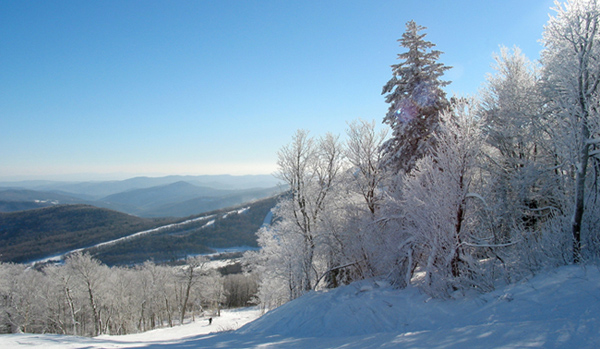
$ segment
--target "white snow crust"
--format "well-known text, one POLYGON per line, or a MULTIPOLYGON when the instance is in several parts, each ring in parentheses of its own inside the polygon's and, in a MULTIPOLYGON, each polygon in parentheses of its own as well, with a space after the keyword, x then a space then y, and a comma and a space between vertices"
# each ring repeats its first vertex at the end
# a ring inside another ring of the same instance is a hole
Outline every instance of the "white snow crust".
POLYGON ((0 336, 0 348, 44 347, 48 349, 61 348, 334 348, 503 348, 529 347, 552 348, 600 348, 600 271, 598 266, 568 266, 545 272, 527 280, 500 288, 487 294, 471 295, 452 300, 430 299, 416 288, 397 290, 380 281, 369 280, 332 290, 313 292, 271 311, 252 322, 260 313, 256 308, 222 312, 222 317, 215 317, 212 326, 204 319, 198 319, 195 323, 133 335, 89 338, 54 335, 17 334, 0 336), (232 331, 247 322, 250 322, 236 331, 232 331))

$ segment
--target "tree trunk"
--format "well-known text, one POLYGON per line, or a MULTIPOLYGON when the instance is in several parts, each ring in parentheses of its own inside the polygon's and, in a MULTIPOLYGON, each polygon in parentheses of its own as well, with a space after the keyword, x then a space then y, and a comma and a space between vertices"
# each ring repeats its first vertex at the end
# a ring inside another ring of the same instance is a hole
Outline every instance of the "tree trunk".
POLYGON ((100 319, 98 313, 97 306, 94 299, 93 294, 92 287, 88 280, 87 284, 87 288, 89 299, 90 307, 91 307, 94 324, 94 329, 93 336, 96 336, 100 334, 101 328, 100 323, 100 319))
POLYGON ((189 278, 186 287, 185 295, 183 300, 181 313, 180 324, 183 324, 184 319, 186 311, 188 300, 189 302, 189 297, 192 284, 193 280, 193 269, 191 266, 188 268, 192 269, 190 272, 189 278))
POLYGON ((173 327, 173 323, 171 311, 169 304, 168 299, 165 295, 164 297, 165 303, 168 319, 169 327, 173 327))
POLYGON ((589 138, 589 130, 585 122, 582 126, 583 145, 580 156, 580 160, 577 166, 576 177, 575 208, 572 221, 573 249, 573 262, 578 264, 581 260, 581 228, 584 210, 585 182, 587 174, 587 170, 589 157, 589 146, 587 142, 589 138))
POLYGON ((66 296, 69 307, 73 328, 73 332, 72 334, 77 337, 77 326, 76 313, 73 299, 70 293, 70 290, 67 286, 65 289, 65 296, 66 296))
MULTIPOLYGON (((455 228, 455 232, 456 244, 453 257, 451 263, 452 276, 456 278, 460 276, 460 270, 459 266, 460 260, 460 252, 462 240, 461 237, 462 224, 464 220, 464 213, 465 199, 464 197, 458 207, 455 228)), ((464 190, 464 177, 465 176, 461 175, 459 181, 459 186, 461 190, 464 190)))

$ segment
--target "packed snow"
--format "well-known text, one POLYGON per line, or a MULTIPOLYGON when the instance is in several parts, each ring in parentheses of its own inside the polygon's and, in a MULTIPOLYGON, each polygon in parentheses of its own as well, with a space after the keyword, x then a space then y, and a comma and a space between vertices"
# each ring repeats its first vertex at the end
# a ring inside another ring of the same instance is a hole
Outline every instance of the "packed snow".
POLYGON ((530 279, 506 286, 485 294, 456 295, 454 300, 431 299, 414 287, 399 291, 382 281, 368 280, 331 290, 312 292, 269 312, 256 320, 260 312, 255 308, 224 312, 209 325, 206 318, 197 318, 194 323, 132 335, 89 338, 55 335, 13 334, 0 336, 0 348, 43 347, 47 349, 60 348, 326 348, 468 348, 533 347, 600 348, 600 268, 596 266, 567 266, 540 274, 530 279))
POLYGON ((0 335, 0 348, 7 349, 11 348, 40 347, 47 349, 87 348, 91 349, 110 348, 137 348, 142 347, 149 348, 177 348, 196 347, 193 343, 201 338, 212 337, 217 333, 234 330, 259 317, 261 312, 257 307, 236 310, 224 310, 219 317, 214 316, 211 325, 208 321, 210 314, 203 317, 196 317, 194 321, 177 327, 156 329, 142 333, 119 336, 112 336, 104 335, 93 338, 61 335, 20 334, 0 335))

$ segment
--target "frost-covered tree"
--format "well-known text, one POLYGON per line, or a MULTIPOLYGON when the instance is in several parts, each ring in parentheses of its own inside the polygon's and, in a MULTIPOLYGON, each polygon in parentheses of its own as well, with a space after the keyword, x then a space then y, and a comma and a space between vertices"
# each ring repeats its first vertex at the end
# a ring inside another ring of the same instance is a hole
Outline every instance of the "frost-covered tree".
MULTIPOLYGON (((577 263, 581 260, 582 232, 586 227, 586 217, 587 205, 592 202, 589 198, 597 198, 598 194, 597 180, 598 173, 593 165, 598 165, 596 155, 600 144, 599 111, 600 91, 600 39, 599 35, 600 7, 596 0, 571 0, 564 4, 555 2, 556 15, 550 19, 545 27, 543 38, 545 48, 542 53, 543 73, 549 105, 556 123, 554 138, 556 142, 556 148, 565 175, 572 179, 567 188, 572 208, 566 208, 567 213, 572 216, 571 224, 573 261, 577 263)), ((593 231, 599 227, 587 227, 593 231)))
POLYGON ((357 120, 350 123, 347 132, 348 139, 345 150, 346 158, 350 164, 352 175, 349 187, 361 196, 366 207, 371 214, 375 214, 382 200, 382 188, 386 179, 386 174, 382 166, 383 160, 383 156, 380 150, 387 136, 387 131, 383 131, 377 132, 375 128, 375 122, 367 122, 363 120, 357 120))
POLYGON ((48 265, 41 271, 18 264, 0 264, 0 333, 25 332, 71 334, 93 336, 99 333, 119 335, 138 332, 173 324, 173 316, 184 311, 183 304, 190 285, 185 310, 187 315, 201 309, 201 303, 213 307, 217 312, 224 298, 221 276, 214 270, 203 270, 203 257, 192 258, 184 267, 158 266, 151 262, 133 268, 125 267, 107 267, 88 254, 74 253, 69 256, 63 265, 48 265))
POLYGON ((80 314, 82 310, 81 302, 79 302, 75 289, 75 283, 73 274, 69 272, 68 268, 51 265, 43 269, 44 273, 50 279, 50 283, 54 289, 53 300, 48 299, 48 303, 55 303, 54 312, 55 317, 51 320, 60 328, 60 334, 65 334, 80 335, 80 314))
POLYGON ((151 304, 149 321, 152 327, 166 324, 171 327, 174 325, 174 315, 177 310, 177 301, 176 297, 177 293, 178 276, 172 268, 164 266, 160 266, 150 262, 146 262, 140 268, 142 273, 150 286, 150 294, 151 304))
POLYGON ((208 259, 203 256, 196 256, 186 258, 186 264, 180 269, 178 274, 180 295, 180 324, 183 324, 187 310, 190 306, 190 296, 192 293, 192 288, 199 283, 201 275, 206 273, 205 266, 208 259))
POLYGON ((332 212, 339 185, 339 176, 343 173, 342 150, 338 137, 328 134, 317 140, 308 136, 308 132, 299 130, 294 136, 290 144, 283 147, 278 154, 279 177, 289 186, 290 190, 278 204, 274 211, 275 222, 272 226, 262 229, 259 233, 259 244, 262 248, 258 256, 254 256, 253 260, 259 265, 262 280, 259 293, 263 302, 279 303, 283 296, 291 300, 316 287, 322 273, 335 263, 337 255, 331 251, 332 231, 326 228, 326 216, 332 212), (274 294, 270 290, 280 290, 274 294))
POLYGON ((65 266, 68 270, 67 272, 73 276, 74 287, 79 296, 86 300, 87 305, 85 313, 91 318, 92 329, 90 329, 91 335, 94 336, 101 334, 104 327, 101 314, 103 310, 101 304, 102 292, 107 280, 107 267, 89 255, 77 252, 71 255, 66 259, 65 266))
MULTIPOLYGON (((425 272, 425 288, 431 295, 442 296, 449 292, 461 282, 473 276, 474 268, 473 254, 469 251, 469 246, 477 245, 479 237, 474 235, 472 210, 469 209, 469 201, 479 196, 472 192, 483 140, 480 119, 476 117, 473 108, 474 102, 462 102, 453 107, 453 112, 447 111, 441 115, 440 128, 433 135, 437 144, 434 152, 417 161, 415 169, 403 181, 403 228, 413 241, 412 246, 415 250, 417 258, 414 262, 420 265, 425 272)), ((409 271, 414 266, 408 265, 409 271)))
POLYGON ((302 251, 302 261, 301 270, 302 276, 300 288, 304 291, 310 291, 314 286, 318 276, 315 265, 315 254, 319 246, 321 217, 327 209, 329 202, 332 198, 342 166, 342 152, 340 144, 337 138, 329 134, 317 141, 309 137, 307 132, 300 130, 296 134, 290 144, 282 148, 278 154, 279 176, 290 188, 290 195, 288 201, 282 208, 280 218, 290 220, 292 224, 287 226, 294 228, 288 232, 300 236, 302 251))
POLYGON ((393 76, 383 87, 382 94, 386 94, 385 100, 389 105, 388 112, 382 121, 392 128, 392 137, 384 143, 383 149, 386 159, 386 167, 395 173, 400 172, 409 172, 414 166, 417 160, 429 152, 433 144, 432 134, 436 129, 439 119, 439 113, 449 106, 442 88, 450 83, 441 80, 444 72, 450 68, 437 61, 443 52, 431 49, 436 45, 424 39, 427 34, 421 33, 426 28, 418 25, 413 21, 409 21, 406 25, 406 30, 399 41, 401 46, 409 50, 398 55, 398 59, 403 60, 399 63, 392 65, 393 76))
POLYGON ((390 174, 383 166, 383 154, 380 150, 387 136, 387 130, 376 131, 375 121, 354 120, 348 124, 345 155, 349 168, 343 179, 343 184, 345 188, 344 201, 339 200, 340 215, 333 215, 336 219, 331 221, 332 225, 338 232, 335 237, 340 241, 339 245, 341 257, 340 264, 349 266, 339 271, 346 274, 348 280, 364 278, 378 274, 377 266, 381 261, 381 253, 385 246, 381 238, 382 232, 374 223, 381 212, 381 207, 384 201, 385 189, 390 174))
POLYGON ((0 264, 0 333, 11 332, 42 332, 48 328, 47 320, 49 315, 44 307, 43 292, 46 282, 40 272, 32 269, 27 269, 26 265, 12 264, 0 264))
MULTIPOLYGON (((301 286, 303 275, 302 269, 303 265, 303 240, 301 234, 294 233, 295 227, 290 220, 278 219, 270 226, 261 228, 257 233, 258 243, 261 248, 258 252, 246 252, 245 258, 259 276, 261 280, 258 292, 258 297, 263 310, 275 308, 302 295, 304 291, 301 286)), ((283 216, 287 209, 282 207, 290 202, 286 200, 278 204, 273 211, 275 217, 283 216)))
POLYGON ((541 94, 540 81, 536 67, 516 48, 511 52, 503 46, 499 54, 495 56, 495 74, 489 76, 486 88, 482 92, 482 114, 484 122, 484 131, 487 137, 487 160, 486 168, 490 174, 488 187, 490 208, 495 212, 492 224, 497 232, 494 243, 504 243, 511 241, 515 232, 525 230, 534 231, 540 228, 538 223, 556 212, 557 206, 552 194, 557 190, 553 169, 556 165, 549 143, 547 120, 545 114, 544 101, 541 94))
POLYGON ((223 284, 224 280, 221 274, 217 270, 213 269, 207 272, 201 279, 201 286, 199 290, 205 304, 207 304, 213 311, 216 316, 220 316, 221 314, 222 303, 225 301, 225 296, 223 284))

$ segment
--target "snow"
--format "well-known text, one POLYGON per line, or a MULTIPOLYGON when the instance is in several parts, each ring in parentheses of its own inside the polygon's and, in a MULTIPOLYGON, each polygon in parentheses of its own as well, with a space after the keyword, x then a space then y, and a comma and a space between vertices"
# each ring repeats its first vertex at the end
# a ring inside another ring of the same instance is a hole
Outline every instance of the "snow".
POLYGON ((212 219, 214 220, 211 220, 202 226, 201 229, 205 228, 214 224, 216 220, 212 219))
POLYGON ((249 206, 236 210, 230 211, 226 213, 222 216, 222 219, 224 219, 228 217, 230 215, 235 213, 239 215, 240 214, 242 214, 250 209, 250 207, 249 206))
POLYGON ((457 348, 543 347, 600 348, 600 269, 596 266, 568 266, 545 272, 528 280, 502 287, 490 293, 459 295, 452 300, 431 299, 414 287, 398 291, 381 281, 367 280, 333 290, 313 292, 273 310, 235 331, 230 331, 257 317, 260 313, 256 308, 223 312, 221 317, 215 317, 211 326, 204 320, 178 327, 125 336, 104 336, 91 338, 51 335, 18 334, 0 336, 0 348, 38 347, 53 348, 329 348, 424 348, 434 347, 457 348), (220 333, 210 333, 216 330, 226 330, 220 333))
POLYGON ((196 321, 184 325, 171 328, 163 328, 136 334, 117 336, 102 335, 94 338, 59 335, 22 334, 0 335, 0 348, 5 349, 31 347, 42 347, 46 349, 63 349, 86 348, 90 349, 109 348, 137 348, 141 347, 148 348, 185 348, 200 338, 209 338, 220 332, 234 330, 260 316, 261 311, 256 307, 237 310, 223 310, 220 317, 213 317, 212 325, 208 325, 208 315, 204 317, 196 317, 196 321))

